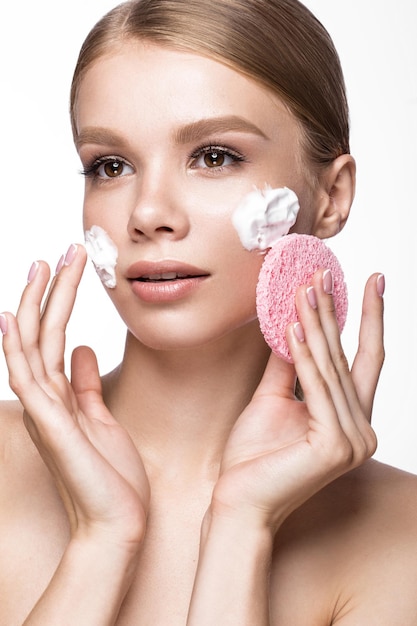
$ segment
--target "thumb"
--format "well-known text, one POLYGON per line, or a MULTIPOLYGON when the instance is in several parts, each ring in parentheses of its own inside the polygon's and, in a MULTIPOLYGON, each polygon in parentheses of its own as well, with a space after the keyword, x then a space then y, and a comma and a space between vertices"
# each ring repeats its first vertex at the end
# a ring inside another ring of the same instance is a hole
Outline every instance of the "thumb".
POLYGON ((71 367, 71 384, 82 412, 94 418, 103 420, 103 407, 102 388, 96 356, 92 349, 86 346, 79 346, 72 352, 71 367))
POLYGON ((293 398, 295 389, 296 375, 294 366, 273 353, 271 353, 263 376, 255 393, 255 396, 272 395, 277 395, 281 397, 293 398))

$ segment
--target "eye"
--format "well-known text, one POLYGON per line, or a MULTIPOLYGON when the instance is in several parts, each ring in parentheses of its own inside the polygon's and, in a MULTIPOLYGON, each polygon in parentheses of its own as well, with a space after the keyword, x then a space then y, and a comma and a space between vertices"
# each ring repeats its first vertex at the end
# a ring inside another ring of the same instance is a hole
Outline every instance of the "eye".
POLYGON ((222 168, 235 165, 240 162, 245 161, 245 158, 241 154, 234 150, 228 148, 217 146, 205 146, 196 150, 190 155, 193 169, 201 168, 206 169, 222 169, 222 168))
POLYGON ((213 150, 203 155, 203 159, 204 163, 207 167, 214 167, 223 166, 227 160, 227 155, 217 150, 213 150))
POLYGON ((102 179, 113 179, 128 175, 133 173, 133 167, 123 160, 118 157, 109 156, 111 157, 101 157, 96 159, 90 164, 86 166, 81 173, 87 177, 94 177, 102 179))
POLYGON ((105 163, 100 166, 97 171, 98 174, 111 178, 117 177, 123 175, 124 164, 119 161, 112 161, 105 163))

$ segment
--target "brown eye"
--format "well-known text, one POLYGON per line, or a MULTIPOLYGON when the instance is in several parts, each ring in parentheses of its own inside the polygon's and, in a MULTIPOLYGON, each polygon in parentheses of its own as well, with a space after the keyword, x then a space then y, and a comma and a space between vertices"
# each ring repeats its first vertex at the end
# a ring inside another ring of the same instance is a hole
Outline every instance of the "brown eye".
POLYGON ((122 162, 118 161, 109 161, 103 165, 103 169, 105 176, 109 177, 110 178, 114 178, 119 176, 122 174, 124 165, 122 162))
POLYGON ((88 178, 106 180, 123 177, 134 174, 134 167, 123 159, 112 155, 97 158, 90 166, 88 163, 81 173, 88 178))
POLYGON ((246 160, 244 156, 238 152, 226 146, 219 146, 211 144, 213 145, 202 146, 189 156, 190 160, 190 167, 193 169, 198 169, 207 170, 213 170, 213 173, 221 173, 225 170, 227 171, 232 167, 238 165, 246 160))
POLYGON ((210 152, 205 154, 204 157, 204 162, 206 166, 210 168, 222 166, 224 163, 225 159, 225 155, 216 151, 212 151, 210 152))

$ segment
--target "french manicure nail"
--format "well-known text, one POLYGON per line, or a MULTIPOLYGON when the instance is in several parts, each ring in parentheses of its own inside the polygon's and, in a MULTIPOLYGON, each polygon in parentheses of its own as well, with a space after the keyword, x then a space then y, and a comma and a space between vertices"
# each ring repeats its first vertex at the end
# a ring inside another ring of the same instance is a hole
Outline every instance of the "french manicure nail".
POLYGON ((328 268, 323 274, 323 288, 325 293, 330 295, 333 294, 333 277, 331 272, 328 268))
POLYGON ((298 341, 303 342, 305 341, 305 337, 303 329, 300 323, 298 322, 297 321, 294 325, 294 331, 296 338, 297 336, 298 341))
POLYGON ((67 267, 71 264, 75 257, 77 252, 77 247, 75 244, 71 244, 65 256, 64 261, 64 263, 67 267))
POLYGON ((313 309, 317 309, 317 301, 316 294, 315 290, 313 286, 311 286, 307 288, 306 292, 308 301, 310 305, 313 309))
POLYGON ((7 332, 7 328, 8 328, 7 324, 7 320, 5 315, 4 314, 0 314, 0 329, 2 334, 5 335, 7 332))
POLYGON ((56 275, 58 275, 62 268, 64 264, 65 260, 65 256, 63 255, 61 255, 61 256, 58 263, 56 267, 55 274, 56 275))
POLYGON ((28 284, 32 282, 33 281, 35 277, 39 266, 39 262, 38 261, 34 261, 31 266, 28 274, 27 281, 28 284))
POLYGON ((376 286, 378 295, 381 297, 384 295, 385 289, 385 276, 382 274, 380 274, 377 279, 377 281, 376 286))

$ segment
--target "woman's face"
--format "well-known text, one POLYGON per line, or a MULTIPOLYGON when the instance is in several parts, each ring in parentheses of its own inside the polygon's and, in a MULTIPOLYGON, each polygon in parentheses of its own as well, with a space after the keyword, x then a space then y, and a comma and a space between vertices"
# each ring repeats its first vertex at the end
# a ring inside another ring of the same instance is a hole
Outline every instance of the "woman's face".
POLYGON ((263 255, 243 249, 230 217, 243 196, 256 188, 289 186, 298 194, 302 208, 308 197, 307 183, 301 172, 300 131, 297 123, 278 98, 254 81, 211 59, 154 45, 131 42, 103 57, 90 67, 81 82, 76 106, 77 146, 86 176, 84 211, 84 227, 101 226, 118 247, 117 286, 108 293, 131 332, 143 343, 159 349, 200 345, 248 327, 256 327, 255 289, 263 255))

